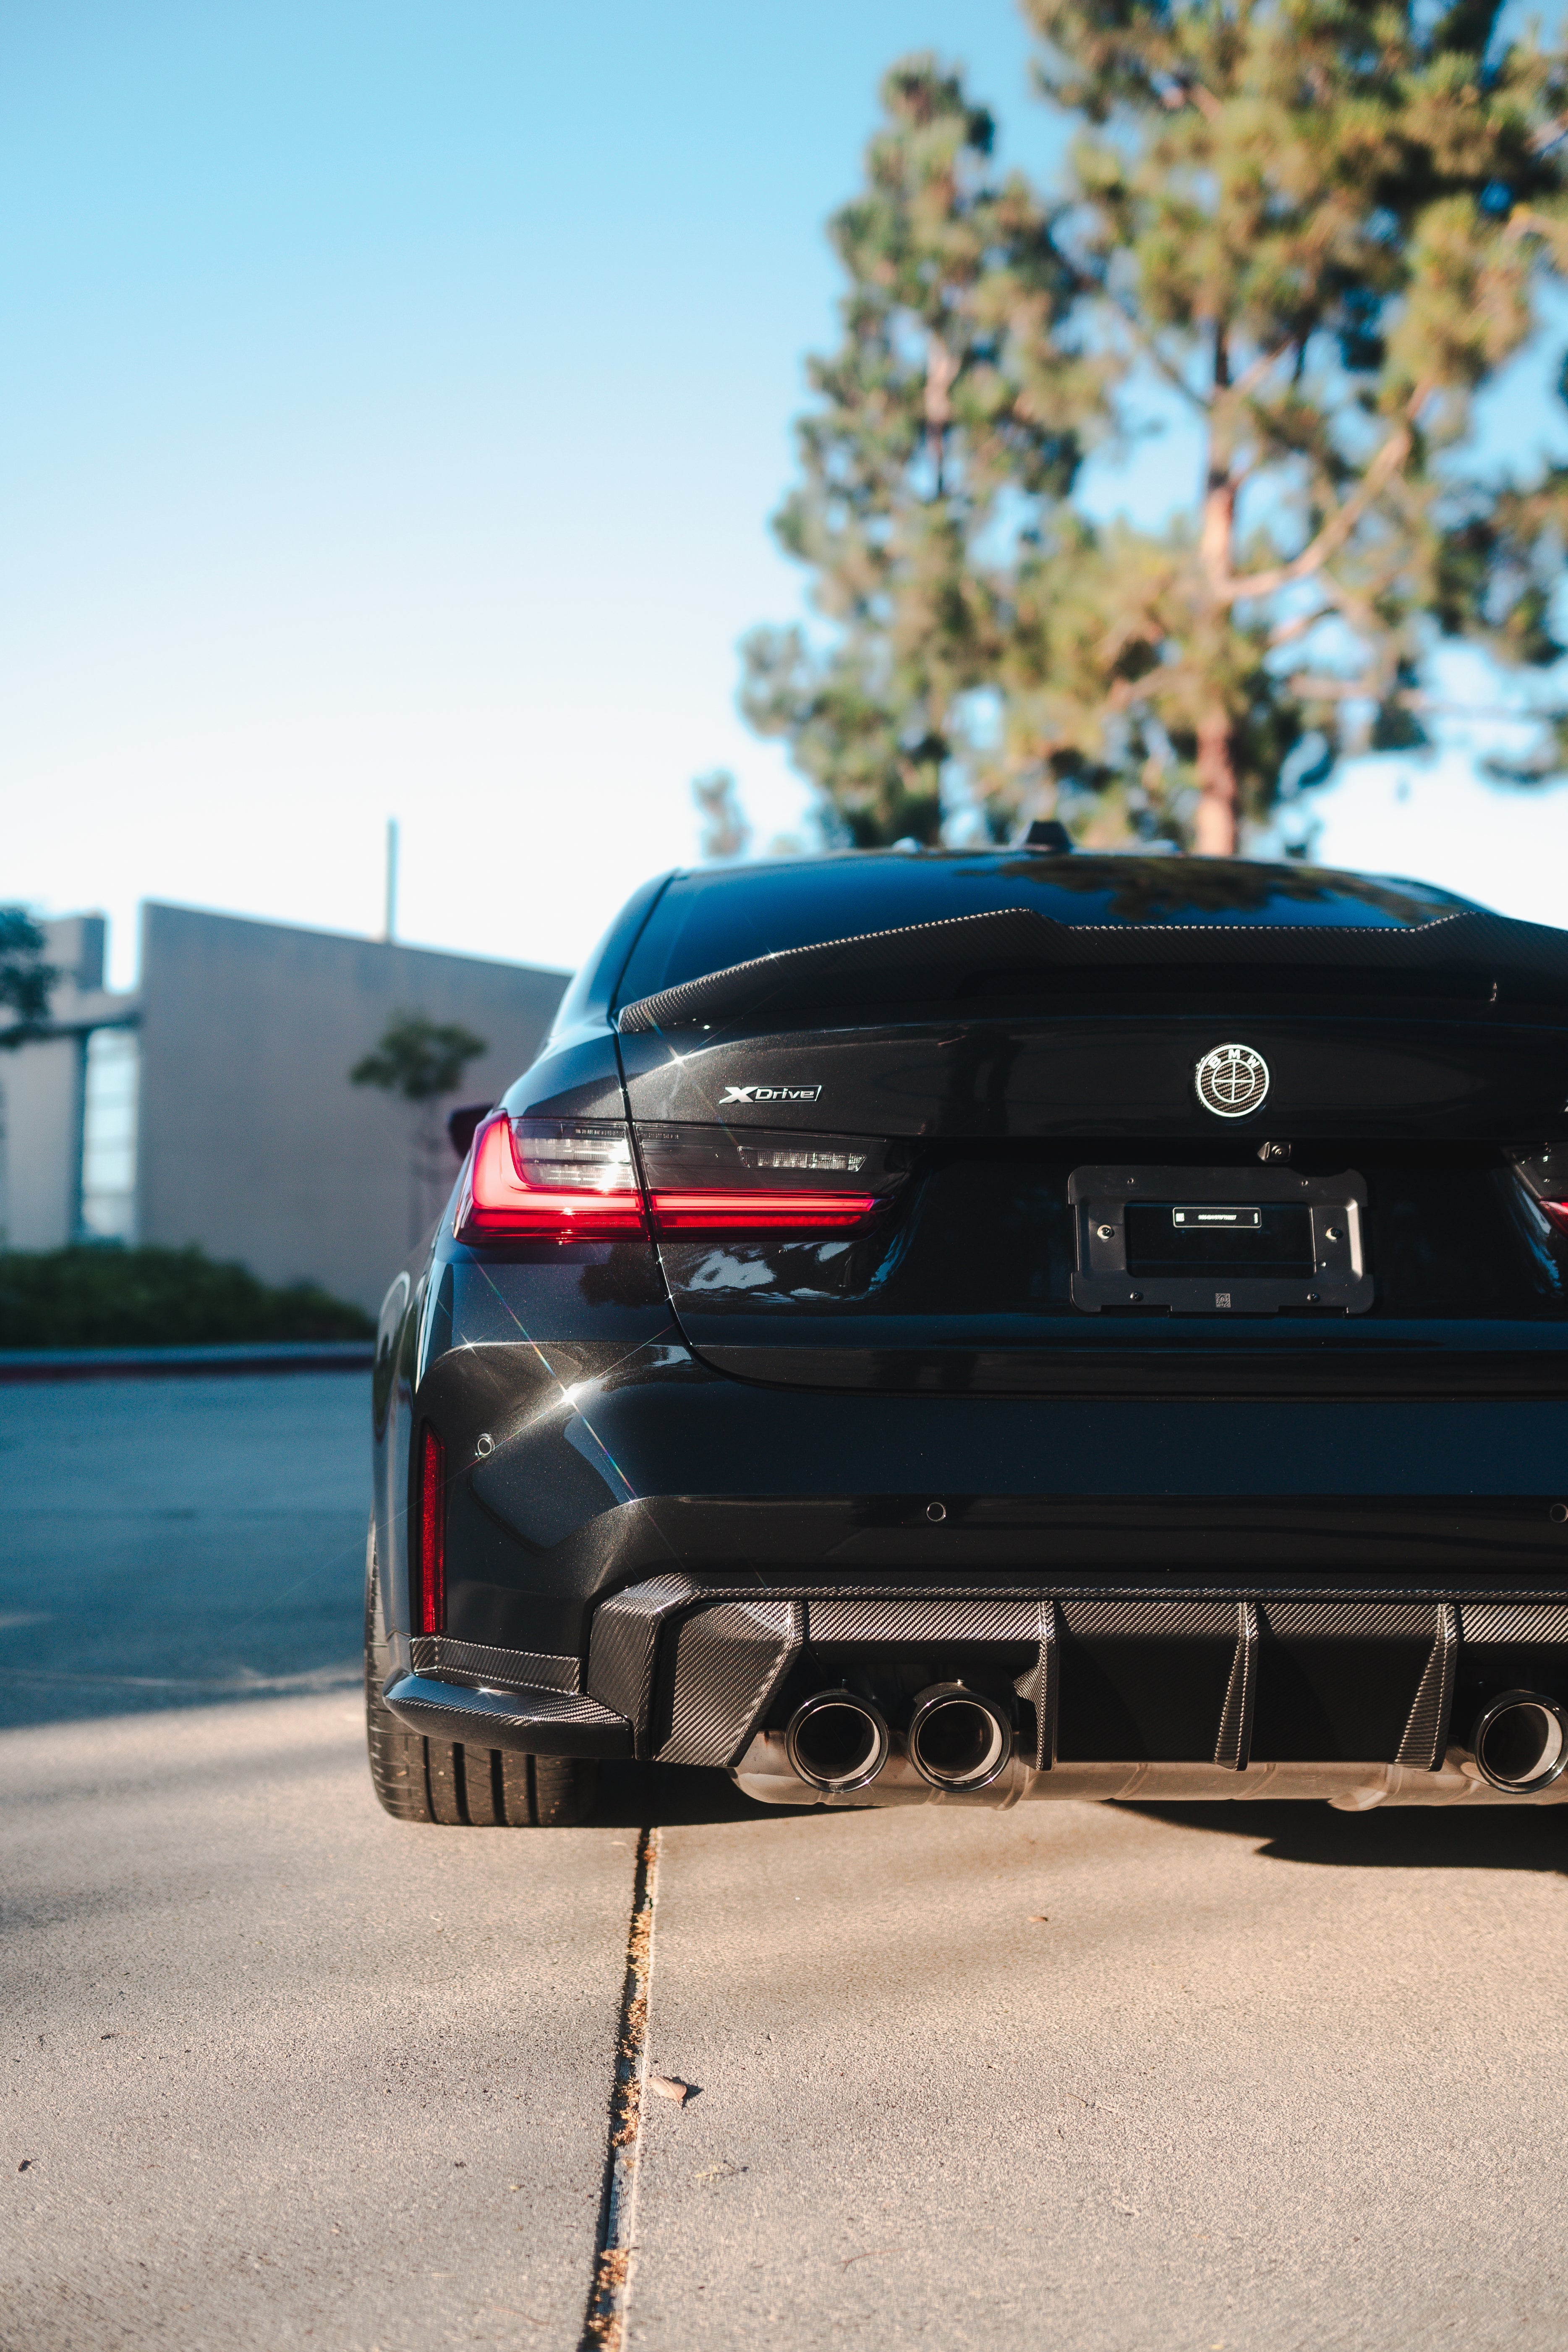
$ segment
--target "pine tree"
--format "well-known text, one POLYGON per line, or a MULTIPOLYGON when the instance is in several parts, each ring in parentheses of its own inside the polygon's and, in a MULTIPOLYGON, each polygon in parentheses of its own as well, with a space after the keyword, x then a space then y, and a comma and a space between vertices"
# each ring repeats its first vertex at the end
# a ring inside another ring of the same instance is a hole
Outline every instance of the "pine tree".
MULTIPOLYGON (((900 93, 939 92, 955 160, 951 203, 982 212, 999 196, 957 194, 990 149, 989 121, 923 58, 895 70, 883 90, 893 123, 870 148, 871 193, 834 224, 852 280, 845 351, 813 374, 826 406, 802 423, 805 481, 780 519, 781 537, 814 568, 818 605, 841 626, 826 656, 776 632, 752 640, 745 698, 758 721, 784 733, 855 837, 886 837, 893 809, 856 774, 867 743, 922 743, 924 838, 935 833, 939 773, 959 774, 999 833, 1016 812, 1065 814, 1091 840, 1155 835, 1221 855, 1350 751, 1419 745, 1430 717, 1429 657, 1445 636, 1479 642, 1505 665, 1545 671, 1563 655, 1549 611, 1568 518, 1568 468, 1521 484, 1485 474, 1470 444, 1476 398, 1539 330, 1542 286, 1568 269, 1568 60, 1528 37, 1499 43, 1497 6, 1458 0, 1443 15, 1357 0, 1023 0, 1041 43, 1040 91, 1079 131, 1051 204, 1005 183, 1013 244, 981 235, 957 275, 959 315, 1003 331, 971 372, 1027 430, 983 437, 984 461, 960 458, 955 483, 910 462, 911 388, 897 404, 906 465, 858 551, 842 488, 872 436, 861 358, 870 345, 909 352, 940 238, 940 208, 878 195, 886 184, 921 193, 921 139, 900 93), (1198 421, 1205 456, 1194 504, 1165 528, 1095 527, 1068 501, 1081 451, 1121 428, 1155 383, 1198 421), (856 237, 845 225, 910 218, 915 268, 890 267, 891 229, 856 237), (944 547, 940 598, 912 594, 910 549, 944 547), (984 688, 996 719, 991 739, 953 724, 984 688)), ((1559 708, 1537 698, 1552 738, 1514 772, 1541 776, 1559 763, 1559 708)))
POLYGON ((848 278, 841 348, 807 364, 817 404, 796 427, 804 478, 773 521, 781 544, 812 571, 814 601, 834 634, 825 651, 798 628, 760 628, 745 642, 742 709, 762 733, 786 737, 796 762, 821 790, 829 833, 856 844, 939 836, 945 769, 966 752, 964 697, 994 677, 1002 646, 984 549, 989 535, 1021 529, 1070 488, 1079 461, 1079 417, 1092 409, 1101 368, 1058 343, 1054 332, 1073 296, 1073 277, 1052 245, 1049 221, 1021 175, 992 176, 993 118, 967 99, 959 79, 922 55, 896 65, 881 85, 886 123, 868 144, 865 192, 834 216, 828 231, 848 278))

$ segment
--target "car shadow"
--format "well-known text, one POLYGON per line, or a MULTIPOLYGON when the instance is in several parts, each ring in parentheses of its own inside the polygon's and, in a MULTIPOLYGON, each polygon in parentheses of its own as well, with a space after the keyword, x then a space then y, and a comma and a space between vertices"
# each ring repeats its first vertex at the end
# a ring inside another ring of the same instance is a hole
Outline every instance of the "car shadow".
POLYGON ((721 1769, 608 1761, 600 1766, 599 1794, 593 1816, 595 1826, 619 1828, 826 1818, 827 1809, 816 1807, 779 1807, 746 1798, 721 1769))
MULTIPOLYGON (((1568 1810, 1522 1806, 1392 1808, 1354 1814, 1316 1801, 1121 1803, 1108 1809, 1191 1830, 1257 1839, 1262 1858, 1320 1867, 1377 1869, 1478 1869, 1550 1872, 1568 1876, 1568 1810)), ((839 1819, 838 1809, 773 1806, 747 1798, 721 1769, 607 1761, 602 1767, 593 1825, 608 1829, 839 1819)), ((1024 1804, 1013 1817, 1024 1821, 1034 1809, 1024 1804)))
POLYGON ((1120 1809, 1181 1828, 1261 1839, 1258 1853, 1265 1859, 1330 1868, 1539 1871, 1568 1875, 1568 1820, 1558 1807, 1479 1806, 1473 1811, 1445 1807, 1393 1807, 1352 1814, 1315 1801, 1130 1804, 1120 1809))

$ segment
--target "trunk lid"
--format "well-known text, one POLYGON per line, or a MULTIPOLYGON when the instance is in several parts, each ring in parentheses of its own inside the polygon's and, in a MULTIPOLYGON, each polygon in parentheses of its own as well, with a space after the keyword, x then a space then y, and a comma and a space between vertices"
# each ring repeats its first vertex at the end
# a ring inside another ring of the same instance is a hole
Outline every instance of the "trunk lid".
POLYGON ((727 1373, 809 1386, 1068 1394, 1568 1393, 1564 1323, 1568 1240, 1538 1204, 1553 1192, 1552 1149, 1568 1191, 1568 935, 1484 914, 1416 887, 1283 867, 985 854, 973 857, 877 857, 675 882, 657 908, 621 985, 618 1029, 628 1108, 648 1169, 702 1145, 775 1164, 852 1160, 879 1192, 879 1213, 858 1233, 658 1241, 675 1314, 693 1350, 727 1373), (1106 1207, 1108 1171, 1150 1213, 1124 1220, 1106 1207), (834 935, 866 910, 910 919, 834 935))

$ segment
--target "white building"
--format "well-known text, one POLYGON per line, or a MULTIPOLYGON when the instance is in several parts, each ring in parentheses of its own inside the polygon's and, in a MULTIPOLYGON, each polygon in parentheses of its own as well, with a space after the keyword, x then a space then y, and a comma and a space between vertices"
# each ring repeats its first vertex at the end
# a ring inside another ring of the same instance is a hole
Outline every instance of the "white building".
POLYGON ((47 961, 59 971, 47 1034, 0 1055, 0 1237, 10 1249, 46 1250, 76 1239, 202 1245, 215 1258, 239 1260, 269 1283, 307 1277, 372 1309, 449 1181, 456 1163, 431 1149, 434 1119, 374 1088, 352 1087, 348 1074, 399 1012, 460 1024, 487 1042, 453 1100, 494 1100, 535 1055, 566 982, 567 974, 151 903, 142 908, 139 986, 126 994, 103 989, 104 919, 89 914, 47 924, 47 961))

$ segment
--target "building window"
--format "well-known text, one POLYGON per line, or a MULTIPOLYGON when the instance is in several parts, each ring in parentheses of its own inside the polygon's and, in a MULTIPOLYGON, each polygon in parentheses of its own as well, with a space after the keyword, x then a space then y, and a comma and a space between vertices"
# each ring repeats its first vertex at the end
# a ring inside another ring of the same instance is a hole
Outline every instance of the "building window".
POLYGON ((100 1028, 90 1033, 86 1044, 81 1181, 81 1227, 84 1238, 131 1243, 135 1237, 136 1127, 139 1051, 135 1031, 126 1028, 100 1028))

